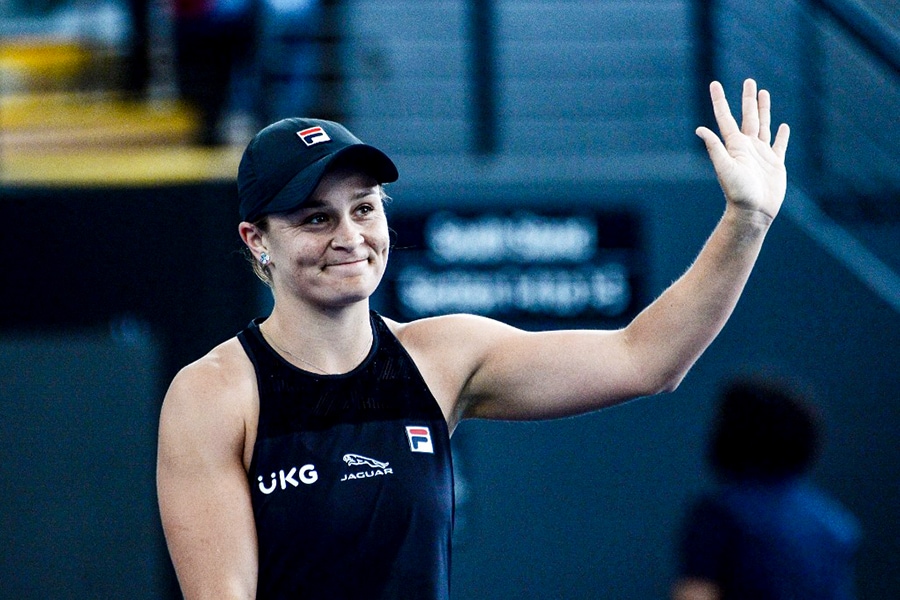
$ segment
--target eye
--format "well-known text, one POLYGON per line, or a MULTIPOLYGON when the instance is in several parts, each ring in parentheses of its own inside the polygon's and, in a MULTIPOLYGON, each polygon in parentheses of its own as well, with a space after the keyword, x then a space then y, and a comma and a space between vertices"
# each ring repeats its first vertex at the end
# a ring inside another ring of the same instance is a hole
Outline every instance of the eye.
POLYGON ((313 213, 305 218, 303 221, 303 224, 316 225, 322 224, 327 222, 328 216, 324 213, 313 213))
POLYGON ((356 218, 363 219, 367 219, 375 217, 379 209, 374 203, 364 202, 357 206, 354 210, 354 214, 356 218))

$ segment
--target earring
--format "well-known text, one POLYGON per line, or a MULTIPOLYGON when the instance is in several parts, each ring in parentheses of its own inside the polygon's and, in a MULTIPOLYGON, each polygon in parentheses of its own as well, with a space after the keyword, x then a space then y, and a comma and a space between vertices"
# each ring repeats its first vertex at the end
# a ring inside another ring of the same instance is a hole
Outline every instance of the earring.
POLYGON ((266 252, 262 252, 260 255, 259 260, 260 264, 264 267, 268 266, 270 262, 270 258, 268 254, 266 252))

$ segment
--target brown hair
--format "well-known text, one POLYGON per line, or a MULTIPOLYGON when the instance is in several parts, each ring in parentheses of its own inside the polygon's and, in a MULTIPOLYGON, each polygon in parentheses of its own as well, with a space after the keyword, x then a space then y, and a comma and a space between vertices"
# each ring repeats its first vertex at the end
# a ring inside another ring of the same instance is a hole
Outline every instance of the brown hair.
POLYGON ((708 448, 708 457, 713 468, 720 477, 730 480, 778 480, 803 474, 810 469, 819 451, 821 439, 821 415, 796 385, 783 380, 765 379, 759 376, 746 376, 730 380, 720 389, 718 415, 708 448))

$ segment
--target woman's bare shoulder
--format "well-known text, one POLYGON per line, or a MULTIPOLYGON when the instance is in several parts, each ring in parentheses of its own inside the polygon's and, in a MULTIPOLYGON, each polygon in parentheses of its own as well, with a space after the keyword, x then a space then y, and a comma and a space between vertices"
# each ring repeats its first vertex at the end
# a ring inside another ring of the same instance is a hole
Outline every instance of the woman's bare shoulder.
POLYGON ((209 394, 215 395, 240 393, 255 384, 255 375, 253 366, 237 338, 234 337, 218 345, 202 357, 181 369, 174 379, 170 388, 170 393, 188 392, 205 396, 209 394))
POLYGON ((394 335, 406 346, 454 349, 465 349, 470 350, 481 340, 491 340, 508 335, 513 335, 521 331, 506 324, 486 317, 469 314, 450 314, 419 319, 407 322, 399 322, 383 318, 394 335))
POLYGON ((214 348, 204 356, 181 369, 170 384, 163 403, 161 419, 162 431, 192 431, 195 436, 204 431, 214 436, 221 435, 244 437, 248 427, 253 424, 258 405, 258 397, 254 368, 237 338, 232 338, 214 348))
POLYGON ((452 431, 461 418, 467 406, 466 387, 498 341, 519 334, 520 330, 488 318, 465 314, 452 314, 421 319, 405 323, 384 319, 388 326, 412 358, 439 404, 452 431))

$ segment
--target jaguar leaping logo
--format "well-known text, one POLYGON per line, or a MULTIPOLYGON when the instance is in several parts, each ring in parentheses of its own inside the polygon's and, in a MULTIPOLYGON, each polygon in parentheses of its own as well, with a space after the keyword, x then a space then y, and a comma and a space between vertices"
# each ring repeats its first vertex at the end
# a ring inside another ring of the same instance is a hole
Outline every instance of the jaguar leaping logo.
POLYGON ((343 459, 348 466, 369 466, 378 469, 384 469, 389 466, 389 462, 382 462, 363 456, 356 454, 344 454, 343 459))

